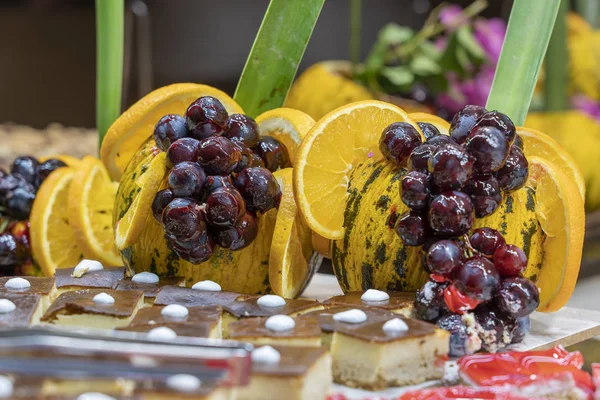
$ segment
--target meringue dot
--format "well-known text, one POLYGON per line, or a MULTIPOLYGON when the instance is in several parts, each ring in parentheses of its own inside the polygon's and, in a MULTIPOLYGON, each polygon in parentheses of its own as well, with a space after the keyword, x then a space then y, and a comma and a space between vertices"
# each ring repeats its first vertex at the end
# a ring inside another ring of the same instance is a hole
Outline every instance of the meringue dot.
POLYGON ((167 327, 158 327, 151 329, 148 333, 148 338, 152 340, 159 340, 163 341, 176 339, 177 337, 177 333, 173 330, 167 327))
POLYGON ((384 332, 392 334, 397 333, 406 332, 410 329, 409 328, 405 321, 399 318, 396 318, 389 320, 384 323, 382 328, 384 332))
POLYGON ((367 320, 367 316, 365 312, 361 310, 356 309, 352 309, 346 311, 340 312, 333 315, 333 319, 338 322, 342 322, 354 324, 362 323, 367 320))
POLYGON ((13 384, 13 383, 7 376, 1 375, 0 376, 0 398, 10 398, 13 394, 14 389, 13 384))
POLYGON ((169 377, 166 382, 168 387, 174 390, 188 393, 197 391, 201 385, 201 381, 196 377, 192 375, 184 374, 178 374, 169 377))
POLYGON ((287 331, 295 328, 295 323, 294 319, 286 315, 275 315, 268 318, 265 323, 265 327, 270 330, 278 332, 287 331))
POLYGON ((281 354, 277 350, 272 347, 267 345, 253 350, 251 354, 251 358, 253 362, 257 363, 266 364, 278 364, 281 359, 281 354))
POLYGON ((141 272, 134 275, 131 280, 134 282, 139 283, 151 284, 155 284, 159 282, 159 276, 156 274, 151 272, 143 271, 145 272, 141 272))
POLYGON ((20 277, 15 277, 17 278, 12 278, 6 281, 5 285, 5 288, 18 290, 27 289, 31 287, 31 283, 29 281, 25 279, 20 277))
POLYGON ((281 297, 277 295, 264 295, 259 298, 258 297, 257 303, 259 306, 268 307, 281 307, 286 305, 286 300, 281 297))
POLYGON ((209 280, 206 280, 195 283, 191 288, 195 290, 208 291, 220 291, 222 290, 221 286, 217 283, 213 281, 209 280))
POLYGON ((93 297, 93 301, 97 304, 113 304, 116 302, 115 301, 114 297, 104 292, 101 292, 93 297))
POLYGON ((16 309, 16 305, 10 300, 6 299, 0 299, 0 314, 4 314, 9 313, 15 310, 16 309))
POLYGON ((187 307, 180 305, 176 304, 172 304, 164 307, 161 311, 161 315, 172 318, 185 318, 189 315, 189 311, 187 307))
POLYGON ((383 291, 373 289, 369 289, 361 296, 361 300, 365 301, 366 302, 376 302, 389 300, 390 298, 389 294, 383 291))
POLYGON ((85 259, 80 261, 78 265, 74 268, 73 276, 79 277, 88 272, 93 271, 103 270, 104 268, 102 264, 98 261, 94 260, 85 259))
POLYGON ((87 392, 89 393, 84 393, 78 396, 76 400, 116 400, 115 398, 105 394, 98 392, 87 392))

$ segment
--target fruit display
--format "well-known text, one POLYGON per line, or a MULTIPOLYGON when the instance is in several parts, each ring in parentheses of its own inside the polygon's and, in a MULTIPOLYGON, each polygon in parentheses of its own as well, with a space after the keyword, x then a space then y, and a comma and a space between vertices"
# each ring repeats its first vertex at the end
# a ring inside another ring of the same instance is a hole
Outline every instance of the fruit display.
MULTIPOLYGON (((185 276, 189 281, 216 280, 226 289, 249 293, 262 293, 272 290, 292 298, 299 294, 310 274, 309 260, 312 253, 309 229, 297 213, 291 182, 291 169, 298 145, 315 120, 300 111, 282 108, 269 111, 253 119, 245 115, 239 106, 225 94, 203 85, 175 86, 172 90, 160 89, 142 99, 116 121, 109 132, 122 136, 116 142, 140 140, 122 128, 124 122, 136 118, 147 120, 148 114, 136 115, 141 107, 149 105, 166 113, 156 118, 155 126, 135 134, 145 138, 139 150, 129 155, 131 159, 120 180, 113 217, 116 244, 121 251, 125 264, 135 271, 147 270, 161 274, 185 276), (197 95, 187 107, 170 101, 175 90, 180 90, 179 96, 197 95)), ((113 146, 109 138, 104 140, 101 154, 109 154, 105 146, 113 146)))
POLYGON ((41 185, 53 171, 67 165, 63 160, 56 158, 41 160, 28 156, 21 156, 14 159, 9 172, 0 169, 0 274, 4 276, 11 275, 33 274, 37 271, 32 263, 31 254, 30 225, 29 220, 34 200, 41 185))

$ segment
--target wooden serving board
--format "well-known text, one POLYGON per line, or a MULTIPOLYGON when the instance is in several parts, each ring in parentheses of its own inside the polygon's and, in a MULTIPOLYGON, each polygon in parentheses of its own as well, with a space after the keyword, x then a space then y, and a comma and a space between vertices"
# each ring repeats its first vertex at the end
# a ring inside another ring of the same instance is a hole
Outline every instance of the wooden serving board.
MULTIPOLYGON (((508 347, 509 349, 522 351, 529 350, 538 350, 550 348, 560 344, 566 347, 600 335, 600 312, 569 307, 565 307, 559 311, 549 314, 535 312, 531 316, 531 332, 522 343, 508 347)), ((351 388, 340 385, 334 385, 333 393, 342 393, 350 400, 358 400, 369 398, 391 399, 407 391, 435 385, 439 382, 433 381, 419 385, 408 387, 389 388, 383 391, 373 392, 351 388)), ((335 277, 331 275, 316 273, 302 296, 322 300, 343 293, 335 277)))

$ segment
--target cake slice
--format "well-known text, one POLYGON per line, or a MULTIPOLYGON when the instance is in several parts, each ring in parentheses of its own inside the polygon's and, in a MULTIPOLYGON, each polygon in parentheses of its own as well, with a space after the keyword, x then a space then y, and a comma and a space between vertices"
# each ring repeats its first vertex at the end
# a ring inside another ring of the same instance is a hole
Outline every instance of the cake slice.
POLYGON ((172 329, 178 336, 189 336, 198 337, 221 338, 221 324, 222 308, 218 306, 199 307, 201 306, 188 307, 175 305, 169 306, 154 306, 141 309, 127 327, 119 330, 142 332, 148 332, 155 328, 163 326, 172 329), (176 309, 175 313, 169 311, 174 306, 183 307, 188 313, 184 316, 178 316, 176 309))
POLYGON ((144 292, 144 300, 147 305, 152 305, 154 302, 158 293, 163 287, 168 286, 185 287, 185 279, 181 277, 162 277, 150 272, 142 272, 137 274, 136 274, 131 278, 126 278, 117 282, 115 289, 120 290, 140 290, 144 292))
POLYGON ((449 333, 432 325, 418 320, 407 319, 397 316, 386 321, 369 321, 367 314, 360 310, 349 310, 332 316, 341 326, 336 326, 331 345, 333 378, 335 382, 349 386, 372 390, 382 389, 389 386, 400 386, 416 384, 429 380, 443 378, 443 362, 439 362, 441 357, 447 356, 449 348, 449 333))
POLYGON ((41 296, 42 307, 44 313, 57 296, 57 291, 55 283, 55 278, 51 277, 41 277, 25 276, 23 277, 0 277, 0 297, 3 293, 26 294, 35 294, 41 296))
POLYGON ((59 295, 67 291, 86 289, 112 289, 116 286, 117 282, 125 278, 125 267, 112 267, 104 268, 99 262, 91 260, 82 260, 75 268, 57 269, 55 273, 56 287, 59 295))
POLYGON ((85 379, 44 379, 42 385, 42 396, 38 399, 51 400, 108 400, 113 399, 118 400, 122 399, 133 400, 132 394, 135 388, 135 381, 122 378, 113 379, 107 378, 94 378, 90 377, 85 379))
POLYGON ((173 400, 232 400, 236 399, 235 392, 235 388, 229 388, 212 381, 202 381, 191 375, 184 374, 170 376, 166 381, 145 381, 140 383, 136 388, 134 394, 144 400, 162 400, 166 399, 173 400))
POLYGON ((233 292, 221 291, 207 291, 181 287, 177 286, 164 286, 158 293, 153 305, 165 305, 176 304, 188 307, 199 306, 224 306, 233 302, 240 298, 244 298, 249 296, 233 292))
POLYGON ((26 294, 0 293, 0 327, 8 328, 27 327, 38 324, 43 313, 43 308, 41 296, 36 294, 26 294))
POLYGON ((329 353, 326 349, 319 347, 307 347, 266 346, 255 348, 252 354, 252 371, 249 385, 238 389, 237 398, 241 400, 318 400, 325 399, 331 387, 331 358, 329 353))
POLYGON ((286 316, 274 316, 270 317, 244 318, 229 325, 229 338, 233 340, 247 342, 251 343, 256 346, 265 345, 297 346, 306 347, 321 347, 321 331, 320 326, 317 320, 313 318, 302 318, 302 316, 294 318, 286 316), (290 329, 280 329, 281 323, 277 324, 277 320, 282 318, 285 324, 285 317, 294 322, 290 329))
POLYGON ((414 309, 415 293, 411 292, 379 291, 380 290, 370 289, 366 291, 359 291, 349 292, 345 294, 332 297, 324 301, 323 304, 325 307, 334 306, 346 306, 355 307, 357 306, 382 309, 403 315, 410 318, 413 314, 414 309))
POLYGON ((60 295, 41 318, 41 322, 49 324, 67 326, 76 326, 85 328, 112 329, 129 325, 137 312, 144 305, 143 292, 138 290, 122 291, 107 289, 83 289, 85 290, 67 291, 60 295))

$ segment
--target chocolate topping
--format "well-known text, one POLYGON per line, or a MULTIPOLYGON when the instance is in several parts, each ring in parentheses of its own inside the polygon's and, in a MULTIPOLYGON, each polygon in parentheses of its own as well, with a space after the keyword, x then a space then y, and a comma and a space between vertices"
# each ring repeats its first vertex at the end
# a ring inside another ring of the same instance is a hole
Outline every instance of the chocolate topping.
POLYGON ((55 278, 51 277, 39 277, 25 276, 20 278, 26 279, 32 285, 28 288, 22 289, 11 289, 5 287, 6 282, 14 277, 8 276, 10 277, 0 277, 0 296, 4 293, 34 294, 43 295, 49 295, 54 287, 55 282, 55 278))
POLYGON ((197 337, 208 338, 214 326, 214 323, 208 322, 191 325, 187 325, 174 323, 164 323, 150 324, 130 326, 122 328, 118 328, 118 330, 125 331, 146 333, 157 327, 167 327, 173 330, 178 336, 197 337))
POLYGON ((56 286, 58 289, 70 287, 79 288, 105 288, 110 289, 114 288, 118 281, 124 279, 125 275, 125 271, 124 267, 108 267, 101 270, 87 272, 82 276, 78 278, 71 276, 75 268, 61 269, 55 270, 56 286))
POLYGON ((83 289, 62 293, 53 303, 41 319, 43 321, 51 321, 56 320, 59 314, 67 315, 80 314, 93 314, 109 316, 113 316, 119 318, 125 318, 129 317, 136 311, 138 303, 143 296, 143 292, 138 290, 122 291, 107 289, 83 289), (112 304, 107 304, 97 303, 93 301, 94 296, 104 292, 113 297, 116 301, 112 304))
POLYGON ((301 377, 322 357, 328 352, 324 347, 304 347, 282 346, 272 346, 281 354, 281 362, 274 364, 252 363, 252 375, 260 375, 284 377, 301 377))
POLYGON ((129 326, 132 327, 140 325, 154 325, 154 327, 161 326, 167 324, 172 324, 193 326, 206 325, 212 325, 217 324, 221 317, 222 312, 222 308, 218 306, 212 306, 204 307, 200 306, 188 307, 189 315, 185 318, 173 318, 162 315, 161 312, 165 306, 154 306, 141 309, 138 312, 131 322, 129 326))
POLYGON ((219 291, 203 291, 175 286, 164 286, 160 291, 156 297, 154 304, 157 305, 179 304, 187 307, 198 306, 224 306, 233 302, 239 298, 245 298, 248 296, 233 292, 219 291))
POLYGON ((317 319, 323 332, 329 332, 356 329, 361 325, 380 321, 384 322, 397 317, 400 315, 380 309, 363 307, 359 306, 354 307, 348 306, 340 306, 338 307, 333 307, 322 310, 319 310, 303 314, 302 318, 312 318, 317 319), (359 309, 365 312, 367 316, 367 321, 362 324, 351 324, 343 322, 338 322, 333 319, 333 315, 345 311, 351 310, 352 309, 359 309))
POLYGON ((294 315, 302 312, 316 309, 321 307, 320 303, 316 300, 302 299, 287 299, 285 305, 280 307, 268 307, 257 305, 258 296, 254 297, 250 297, 242 301, 237 301, 224 305, 224 310, 238 318, 245 317, 266 317, 279 314, 294 315))
POLYGON ((345 305, 352 306, 359 305, 389 310, 396 310, 410 307, 413 305, 415 298, 414 292, 386 292, 390 297, 390 299, 383 301, 371 302, 373 301, 362 301, 361 296, 365 293, 361 291, 356 291, 354 292, 349 292, 343 295, 335 296, 323 302, 324 305, 345 305))
POLYGON ((320 325, 316 319, 312 318, 304 318, 301 316, 295 319, 295 326, 293 329, 284 331, 273 331, 264 327, 268 317, 250 318, 246 318, 233 322, 229 326, 229 335, 231 339, 243 337, 282 337, 297 338, 320 337, 321 333, 320 325))
POLYGON ((171 285, 174 286, 180 286, 185 282, 183 277, 160 277, 158 283, 141 283, 135 282, 130 278, 126 278, 118 282, 114 289, 121 290, 141 290, 144 292, 144 296, 148 298, 155 298, 159 292, 163 287, 171 285))
POLYGON ((32 322, 32 318, 36 311, 41 299, 41 296, 34 294, 29 295, 8 293, 0 293, 0 298, 12 301, 16 307, 12 312, 4 313, 0 313, 0 327, 28 327, 32 322))

